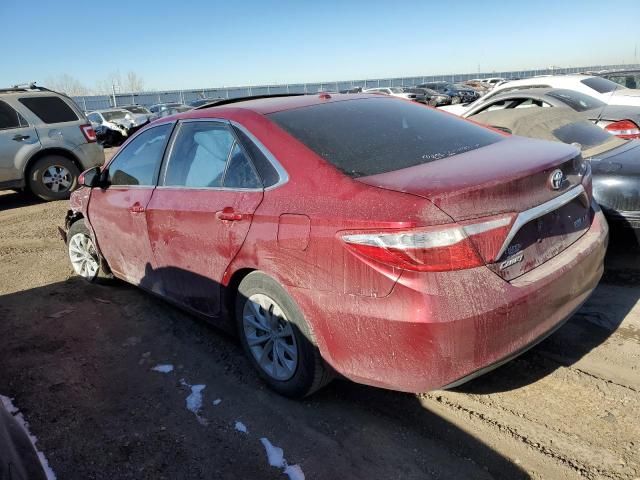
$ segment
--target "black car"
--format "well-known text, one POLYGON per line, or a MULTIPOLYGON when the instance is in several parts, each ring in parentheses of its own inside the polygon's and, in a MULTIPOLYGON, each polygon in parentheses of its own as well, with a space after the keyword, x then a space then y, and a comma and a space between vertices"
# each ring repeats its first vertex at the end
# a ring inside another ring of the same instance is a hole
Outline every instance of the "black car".
POLYGON ((598 75, 621 85, 624 87, 632 89, 640 89, 640 69, 633 69, 631 70, 626 70, 614 71, 602 73, 598 73, 598 75))
POLYGON ((630 240, 637 249, 640 245, 640 140, 627 140, 614 136, 568 108, 523 108, 494 110, 469 117, 475 121, 514 134, 528 137, 559 141, 571 144, 580 144, 583 158, 590 160, 593 177, 593 197, 600 204, 610 226, 613 240, 617 243, 626 243, 630 240))
POLYGON ((443 81, 437 81, 435 82, 428 82, 417 85, 417 87, 424 88, 428 88, 434 90, 439 93, 445 94, 451 97, 451 104, 465 103, 469 103, 474 101, 481 96, 477 92, 470 88, 443 81))
POLYGON ((188 105, 194 108, 202 106, 208 104, 213 104, 224 99, 220 97, 215 97, 211 98, 203 98, 188 102, 188 105))
POLYGON ((352 93, 362 93, 363 89, 363 87, 351 87, 353 88, 339 90, 339 93, 347 94, 352 93))
POLYGON ((435 107, 445 105, 451 104, 451 98, 448 94, 440 93, 432 89, 421 87, 404 87, 403 90, 408 93, 412 93, 418 95, 416 100, 427 104, 435 107))

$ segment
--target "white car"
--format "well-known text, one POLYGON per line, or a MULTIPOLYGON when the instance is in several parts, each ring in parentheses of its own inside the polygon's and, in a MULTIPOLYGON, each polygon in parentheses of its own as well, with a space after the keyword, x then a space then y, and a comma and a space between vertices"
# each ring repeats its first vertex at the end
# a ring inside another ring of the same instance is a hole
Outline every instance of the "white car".
POLYGON ((417 95, 415 94, 405 92, 403 88, 399 87, 380 87, 378 88, 374 88, 364 89, 362 93, 378 93, 397 97, 414 100, 417 98, 417 95))
POLYGON ((581 74, 543 76, 505 82, 497 85, 480 100, 467 104, 439 107, 444 110, 457 115, 463 115, 476 106, 477 102, 485 102, 490 98, 500 93, 516 90, 534 88, 556 88, 577 91, 595 98, 609 105, 640 106, 640 90, 626 88, 614 82, 601 77, 581 74))

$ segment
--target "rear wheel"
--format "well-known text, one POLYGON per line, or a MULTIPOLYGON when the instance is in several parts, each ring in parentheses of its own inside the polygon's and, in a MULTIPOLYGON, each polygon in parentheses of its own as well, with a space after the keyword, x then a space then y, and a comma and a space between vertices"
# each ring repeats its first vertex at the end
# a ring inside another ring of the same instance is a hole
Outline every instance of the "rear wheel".
POLYGON ((72 161, 65 157, 57 155, 50 155, 37 160, 30 170, 28 180, 29 188, 33 194, 46 201, 67 199, 72 191, 77 187, 77 181, 80 173, 78 168, 72 161))
POLYGON ((328 383, 332 377, 331 369, 326 365, 313 341, 309 327, 295 302, 275 280, 260 272, 253 272, 243 279, 238 288, 238 294, 236 298, 236 316, 237 326, 242 345, 252 364, 271 389, 287 397, 301 398, 312 393, 328 383))
POLYGON ((451 103, 454 104, 459 104, 461 102, 461 98, 458 96, 453 96, 451 100, 451 103))
POLYGON ((111 274, 108 271, 96 249, 92 239, 83 219, 80 219, 71 225, 67 234, 67 245, 69 258, 75 273, 90 282, 92 282, 111 278, 111 274))

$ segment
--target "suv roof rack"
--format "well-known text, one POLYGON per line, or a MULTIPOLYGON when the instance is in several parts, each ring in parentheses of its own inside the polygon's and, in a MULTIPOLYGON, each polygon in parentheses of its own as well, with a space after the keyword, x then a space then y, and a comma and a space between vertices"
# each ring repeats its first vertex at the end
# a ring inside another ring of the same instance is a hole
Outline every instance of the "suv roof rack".
POLYGON ((39 91, 48 91, 56 93, 60 93, 61 92, 56 92, 45 87, 39 86, 36 85, 36 82, 30 82, 32 83, 21 84, 17 84, 9 88, 0 88, 0 93, 18 92, 39 91))
POLYGON ((253 100, 259 99, 272 98, 302 96, 307 95, 303 93, 284 93, 282 94, 270 94, 250 96, 239 97, 219 100, 210 102, 193 109, 198 110, 212 107, 253 100))

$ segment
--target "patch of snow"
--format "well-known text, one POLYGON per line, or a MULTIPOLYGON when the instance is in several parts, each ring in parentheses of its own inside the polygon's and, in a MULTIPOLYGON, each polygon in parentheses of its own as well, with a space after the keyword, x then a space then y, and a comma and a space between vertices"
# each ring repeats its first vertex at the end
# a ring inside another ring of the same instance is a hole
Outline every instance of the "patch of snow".
POLYGON ((52 469, 51 469, 45 456, 42 452, 36 448, 37 438, 30 433, 28 423, 20 412, 18 408, 14 406, 11 399, 0 394, 0 400, 5 408, 15 419, 22 428, 30 440, 36 452, 48 480, 56 480, 56 476, 52 469))
POLYGON ((222 401, 221 399, 216 399, 211 403, 215 406, 219 405, 222 401))
POLYGON ((174 370, 174 366, 170 364, 159 364, 154 367, 151 370, 162 373, 168 373, 174 370))
POLYGON ((283 473, 289 476, 289 480, 305 480, 305 476, 300 466, 296 464, 297 465, 289 465, 285 468, 283 473))
POLYGON ((269 464, 274 467, 284 468, 286 465, 282 448, 272 445, 268 439, 263 437, 260 440, 264 447, 266 451, 268 459, 269 464))
POLYGON ((236 421, 235 424, 235 429, 240 432, 247 434, 248 432, 247 428, 242 422, 238 421, 236 421))
POLYGON ((191 394, 187 397, 186 402, 186 408, 193 413, 196 417, 199 423, 203 425, 208 425, 208 420, 200 415, 200 411, 202 407, 203 401, 202 396, 202 392, 207 386, 202 384, 196 385, 191 385, 187 383, 184 379, 180 379, 180 384, 191 389, 191 394))

